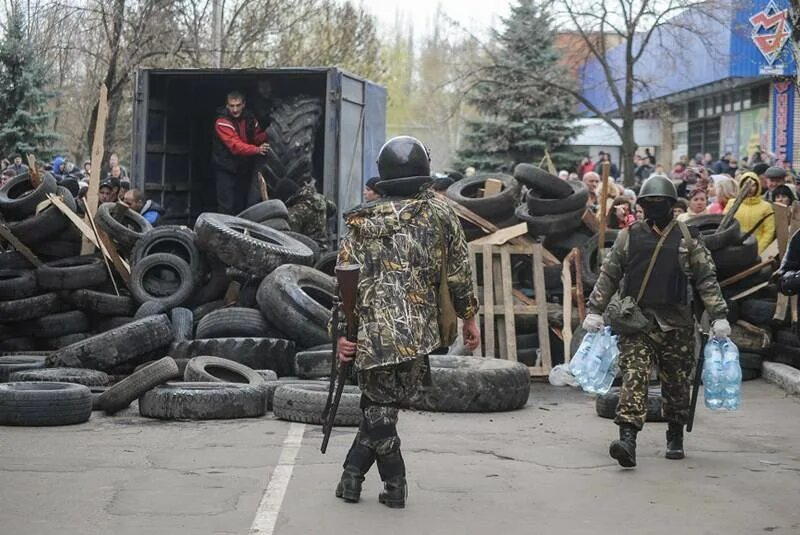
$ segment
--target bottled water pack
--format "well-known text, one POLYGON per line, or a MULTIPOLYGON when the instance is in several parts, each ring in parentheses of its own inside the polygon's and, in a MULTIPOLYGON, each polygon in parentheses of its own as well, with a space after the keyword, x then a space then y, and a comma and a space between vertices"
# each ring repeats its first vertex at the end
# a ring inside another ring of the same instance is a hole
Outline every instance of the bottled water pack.
POLYGON ((603 394, 608 392, 617 373, 617 359, 619 352, 617 344, 617 336, 611 334, 610 327, 605 327, 602 331, 586 334, 575 354, 570 361, 569 368, 576 381, 584 391, 597 394, 603 394))
POLYGON ((711 410, 737 410, 741 404, 741 388, 742 376, 738 348, 729 338, 722 339, 710 338, 704 348, 704 363, 702 375, 705 405, 711 410))

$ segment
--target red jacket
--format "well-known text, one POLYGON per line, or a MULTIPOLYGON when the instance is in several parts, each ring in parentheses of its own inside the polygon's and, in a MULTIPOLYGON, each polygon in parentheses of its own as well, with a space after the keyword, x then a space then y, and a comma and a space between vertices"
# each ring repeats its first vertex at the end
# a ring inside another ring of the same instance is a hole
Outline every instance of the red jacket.
POLYGON ((250 113, 246 111, 236 119, 231 116, 223 107, 219 110, 215 125, 215 137, 212 149, 212 159, 216 167, 235 172, 242 169, 243 162, 241 158, 247 159, 258 154, 260 145, 267 142, 267 135, 260 126, 257 119, 250 113))

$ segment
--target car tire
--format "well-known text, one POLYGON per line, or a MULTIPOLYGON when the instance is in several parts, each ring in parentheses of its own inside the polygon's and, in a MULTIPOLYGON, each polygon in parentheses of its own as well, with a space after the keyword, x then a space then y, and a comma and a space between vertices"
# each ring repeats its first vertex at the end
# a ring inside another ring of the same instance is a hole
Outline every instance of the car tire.
POLYGON ((170 380, 180 377, 180 371, 175 361, 170 357, 164 357, 137 370, 121 381, 115 384, 101 394, 96 404, 108 414, 113 414, 127 407, 136 399, 151 389, 170 380))
POLYGON ((197 420, 250 418, 263 416, 266 411, 265 393, 260 389, 251 385, 213 382, 209 383, 183 383, 167 383, 156 387, 144 393, 139 400, 139 410, 141 415, 146 417, 169 420, 197 420))
POLYGON ((49 382, 0 383, 0 425, 29 426, 47 426, 70 425, 86 422, 90 418, 92 410, 92 400, 89 388, 80 384, 49 382))

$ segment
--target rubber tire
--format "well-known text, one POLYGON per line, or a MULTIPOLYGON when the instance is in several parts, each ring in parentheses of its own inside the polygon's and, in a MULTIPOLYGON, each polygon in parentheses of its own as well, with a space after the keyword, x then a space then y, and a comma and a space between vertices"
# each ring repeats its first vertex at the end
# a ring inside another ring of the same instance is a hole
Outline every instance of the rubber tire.
POLYGON ((762 369, 750 369, 744 368, 746 369, 742 369, 742 381, 747 381, 756 379, 762 376, 762 369))
POLYGON ((198 322, 196 333, 197 338, 224 338, 247 337, 269 337, 270 329, 260 311, 249 308, 233 307, 229 308, 222 308, 209 313, 198 322))
POLYGON ((197 288, 197 282, 189 264, 181 258, 167 253, 157 253, 146 256, 139 262, 132 267, 129 284, 132 295, 138 302, 155 301, 160 303, 169 309, 182 305, 187 302, 197 288), (154 295, 146 287, 148 273, 160 266, 166 266, 174 270, 180 281, 172 294, 162 296, 154 295))
POLYGON ((288 263, 310 265, 313 259, 313 253, 308 247, 278 231, 246 220, 221 214, 205 213, 198 216, 195 227, 200 248, 215 256, 228 265, 236 267, 253 275, 262 277, 267 275, 280 265, 288 263), (249 235, 243 234, 244 229, 248 231, 249 235))
MULTIPOLYGON (((614 419, 616 416, 616 411, 619 400, 620 387, 612 387, 607 394, 597 395, 595 406, 597 415, 604 418, 614 419)), ((660 387, 650 387, 648 391, 647 410, 645 422, 664 422, 665 420, 661 413, 662 403, 661 392, 660 387)))
MULTIPOLYGON (((42 210, 20 221, 8 223, 8 227, 12 234, 22 242, 30 247, 57 236, 70 226, 71 222, 55 205, 50 204, 42 210)), ((75 212, 77 208, 75 200, 71 193, 65 188, 58 186, 56 194, 61 197, 65 204, 71 211, 75 212)))
POLYGON ((215 258, 205 257, 205 274, 201 279, 197 289, 186 305, 194 307, 214 301, 223 297, 229 285, 229 280, 226 273, 226 266, 221 262, 215 258))
POLYGON ((48 315, 32 320, 25 325, 26 333, 35 338, 48 338, 59 337, 88 331, 90 327, 88 318, 82 311, 68 311, 48 315))
POLYGON ((800 348, 780 343, 774 343, 768 355, 765 355, 769 360, 791 366, 800 369, 800 348))
POLYGON ((47 195, 51 193, 57 193, 58 187, 55 177, 50 173, 46 172, 41 175, 42 181, 40 185, 34 189, 30 181, 30 176, 27 172, 8 180, 0 189, 0 212, 9 220, 19 220, 35 213, 36 208, 39 204, 47 199, 47 195))
POLYGON ((315 263, 314 268, 332 277, 335 276, 335 269, 338 257, 338 251, 329 251, 324 253, 323 253, 315 263))
POLYGON ((695 216, 686 221, 687 226, 697 228, 700 232, 706 247, 709 251, 716 251, 726 247, 736 245, 741 242, 741 230, 738 220, 734 219, 720 232, 716 232, 717 227, 724 217, 722 214, 702 214, 704 215, 695 216))
POLYGON ((129 209, 125 209, 117 203, 110 202, 104 203, 99 206, 95 215, 95 222, 98 228, 106 232, 113 241, 118 244, 123 251, 127 252, 131 250, 139 239, 145 234, 153 229, 152 225, 141 215, 134 211, 129 209), (122 211, 121 216, 122 222, 115 219, 112 213, 117 211, 122 211))
POLYGON ((79 289, 72 292, 68 297, 68 301, 77 308, 86 312, 92 313, 104 316, 128 316, 134 314, 136 309, 135 303, 131 297, 123 295, 120 296, 88 289, 79 289))
POLYGON ((139 400, 139 410, 141 415, 146 417, 170 420, 197 420, 246 418, 263 416, 266 411, 265 393, 257 387, 243 384, 219 383, 184 383, 169 383, 158 386, 144 393, 139 400))
POLYGON ((305 379, 312 379, 325 377, 329 377, 331 373, 331 367, 332 351, 330 347, 328 349, 301 351, 296 353, 294 358, 295 366, 295 371, 298 377, 305 379))
POLYGON ((87 386, 70 383, 44 382, 0 383, 0 425, 29 426, 48 426, 71 425, 85 422, 90 418, 92 410, 92 402, 90 390, 87 386))
POLYGON ((15 250, 10 250, 6 251, 0 251, 0 269, 24 270, 33 268, 34 267, 22 254, 15 250))
POLYGON ((758 263, 759 259, 758 252, 758 244, 755 236, 750 235, 741 245, 730 246, 713 252, 712 257, 718 274, 718 278, 724 279, 741 272, 750 267, 758 263))
POLYGON ((155 301, 146 301, 137 308, 133 318, 135 321, 146 317, 155 315, 166 314, 167 310, 161 302, 155 301))
POLYGON ((291 227, 287 220, 279 218, 272 219, 268 219, 258 223, 260 224, 278 231, 285 232, 290 231, 291 227))
POLYGON ((57 350, 68 346, 90 337, 91 333, 82 332, 49 338, 44 338, 45 346, 46 347, 51 350, 57 350))
MULTIPOLYGON (((254 370, 246 366, 230 360, 217 357, 201 356, 190 359, 184 372, 184 382, 213 382, 242 383, 257 387, 266 393, 266 380, 254 370)), ((266 396, 265 398, 265 410, 266 408, 266 396)))
POLYGON ((170 311, 170 318, 174 334, 174 338, 175 342, 190 340, 194 338, 194 321, 192 311, 186 308, 176 307, 170 311))
POLYGON ((46 357, 38 355, 15 355, 11 356, 0 356, 0 382, 8 382, 10 375, 18 371, 38 369, 44 368, 46 357))
POLYGON ((800 348, 800 338, 794 330, 789 328, 779 329, 775 331, 774 341, 781 344, 792 347, 800 348))
POLYGON ((527 204, 521 204, 516 209, 515 213, 516 217, 522 221, 527 223, 528 229, 528 234, 532 236, 546 236, 550 234, 561 233, 576 229, 582 225, 582 217, 587 208, 583 207, 575 211, 556 215, 534 216, 530 215, 527 204))
POLYGON ((36 272, 37 282, 40 289, 51 290, 66 290, 81 289, 99 285, 107 281, 108 273, 104 262, 100 257, 88 255, 66 258, 49 262, 38 268, 36 272))
MULTIPOLYGON (((599 276, 599 271, 597 271, 597 253, 598 239, 596 235, 586 241, 580 249, 581 255, 581 269, 582 281, 584 288, 584 294, 588 296, 596 283, 599 276)), ((605 237, 605 248, 611 248, 618 237, 619 230, 611 229, 607 229, 605 237)))
POLYGON ((331 316, 331 310, 335 293, 335 283, 334 279, 312 268, 304 266, 287 265, 279 267, 264 279, 258 289, 257 302, 265 318, 302 347, 308 347, 325 343, 330 341, 327 326, 331 316), (328 302, 318 302, 314 296, 330 298, 328 302), (306 292, 305 287, 313 288, 313 295, 306 292))
POLYGON ((11 300, 20 299, 36 295, 38 289, 35 271, 31 270, 5 270, 0 270, 0 300, 11 300))
POLYGON ((245 365, 253 369, 270 369, 276 371, 279 377, 293 374, 293 358, 295 351, 295 345, 291 340, 270 338, 240 338, 197 339, 190 341, 173 343, 169 350, 170 355, 176 358, 190 358, 198 356, 215 356, 225 358, 245 365))
POLYGON ((766 338, 762 335, 751 333, 737 324, 731 325, 732 331, 730 337, 740 352, 748 352, 760 354, 767 356, 771 354, 771 348, 772 344, 771 335, 771 329, 764 329, 766 334, 766 338))
POLYGON ((81 384, 87 386, 105 386, 109 384, 109 378, 107 374, 103 372, 95 370, 79 368, 44 368, 30 370, 18 371, 11 374, 9 378, 9 382, 32 382, 36 381, 70 383, 81 384))
POLYGON ((588 202, 589 194, 587 187, 580 181, 566 181, 572 189, 572 193, 566 197, 562 198, 548 198, 543 196, 538 190, 534 189, 529 190, 525 198, 530 214, 536 216, 561 214, 575 211, 581 208, 585 208, 588 202))
POLYGON ((57 293, 52 292, 36 296, 16 300, 4 301, 0 301, 0 316, 5 321, 19 321, 33 319, 57 312, 62 307, 62 302, 57 293))
POLYGON ((763 361, 763 356, 757 353, 741 352, 739 358, 740 365, 742 369, 761 370, 763 361))
POLYGON ((443 412, 494 412, 515 410, 524 407, 528 400, 530 392, 530 373, 528 367, 523 364, 499 359, 446 355, 430 355, 432 387, 423 386, 403 404, 415 410, 443 412))
POLYGON ((166 346, 172 342, 174 337, 168 317, 162 314, 136 320, 54 352, 47 359, 47 366, 81 367, 107 371, 166 346))
POLYGON ((744 320, 759 327, 769 327, 773 322, 773 318, 776 307, 776 301, 769 299, 748 299, 739 300, 739 317, 744 320))
MULTIPOLYGON (((274 392, 272 402, 272 409, 275 416, 283 420, 313 424, 323 424, 322 415, 328 396, 329 386, 323 383, 318 384, 282 384, 274 392)), ((360 407, 361 391, 357 386, 345 385, 334 420, 334 426, 359 426, 363 417, 363 413, 360 407)))
POLYGON ((313 255, 313 262, 309 265, 314 265, 318 261, 321 254, 321 250, 319 245, 316 241, 309 237, 303 234, 288 229, 282 232, 285 234, 305 245, 312 251, 313 255))
POLYGON ((565 181, 532 164, 520 163, 515 168, 513 174, 517 181, 531 188, 536 190, 548 198, 561 199, 565 198, 573 193, 572 187, 565 181))
POLYGON ((41 260, 46 262, 50 261, 79 256, 81 252, 81 242, 69 240, 52 240, 35 244, 30 247, 31 251, 38 256, 41 260))
POLYGON ((226 305, 224 301, 220 299, 215 301, 209 302, 196 307, 192 309, 193 318, 195 326, 198 324, 201 319, 210 313, 221 308, 224 308, 226 305))
POLYGON ((108 414, 113 414, 127 407, 136 399, 149 390, 156 386, 181 376, 178 365, 171 357, 165 357, 139 369, 121 381, 115 384, 101 394, 96 404, 108 414))
POLYGON ((271 219, 288 219, 288 211, 283 201, 276 199, 265 200, 247 208, 236 216, 236 217, 259 223, 271 219))
POLYGON ((472 211, 482 217, 493 222, 508 219, 514 212, 520 193, 520 184, 510 175, 498 173, 496 174, 482 174, 463 179, 455 182, 447 188, 445 195, 462 206, 472 211), (481 188, 489 178, 499 180, 503 183, 502 191, 488 197, 475 197, 477 190, 481 188))
POLYGON ((175 225, 157 227, 143 235, 132 249, 129 262, 134 266, 147 256, 158 253, 167 253, 182 258, 191 268, 195 282, 200 282, 205 274, 205 266, 199 250, 196 245, 196 235, 194 231, 186 227, 175 225))

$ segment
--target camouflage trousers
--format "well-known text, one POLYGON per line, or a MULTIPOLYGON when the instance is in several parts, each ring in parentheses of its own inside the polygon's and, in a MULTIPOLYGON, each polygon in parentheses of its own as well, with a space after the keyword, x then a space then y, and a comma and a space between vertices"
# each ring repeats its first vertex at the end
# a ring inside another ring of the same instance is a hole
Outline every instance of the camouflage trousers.
POLYGON ((380 456, 400 449, 400 440, 396 432, 400 403, 412 394, 419 387, 427 370, 426 359, 418 358, 400 364, 370 368, 358 371, 358 382, 362 391, 361 406, 363 417, 355 442, 366 446, 380 456))
POLYGON ((645 422, 647 407, 649 372, 652 361, 659 365, 659 378, 661 382, 662 414, 667 421, 685 424, 688 418, 691 377, 695 362, 694 348, 695 344, 693 328, 682 328, 665 332, 656 326, 646 333, 619 337, 619 366, 622 373, 622 386, 615 420, 616 424, 631 424, 641 430, 645 422))

